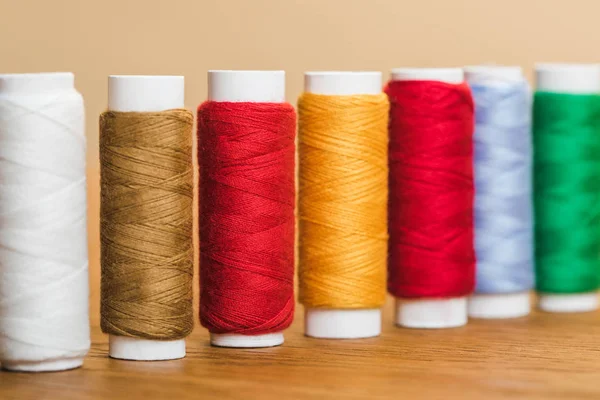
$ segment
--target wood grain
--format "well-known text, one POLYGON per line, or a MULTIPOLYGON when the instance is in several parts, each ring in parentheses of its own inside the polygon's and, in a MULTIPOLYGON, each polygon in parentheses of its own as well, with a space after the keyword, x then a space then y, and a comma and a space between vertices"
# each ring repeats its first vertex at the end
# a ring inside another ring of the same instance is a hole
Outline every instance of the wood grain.
POLYGON ((339 399, 491 399, 514 398, 541 399, 600 399, 600 312, 581 314, 550 314, 535 312, 529 317, 506 321, 472 320, 466 327, 444 330, 421 330, 402 329, 393 327, 391 303, 385 307, 383 336, 364 340, 320 340, 303 337, 302 306, 297 307, 295 324, 286 332, 286 343, 280 347, 264 349, 232 349, 214 348, 209 345, 207 332, 198 325, 187 341, 188 353, 186 359, 163 362, 133 362, 108 359, 107 337, 98 329, 99 281, 98 171, 91 169, 88 175, 90 266, 90 304, 93 346, 83 368, 65 372, 36 374, 0 372, 0 400, 75 400, 98 399, 108 400, 165 399, 181 400, 194 399, 339 399))
POLYGON ((107 337, 94 326, 92 349, 82 369, 58 373, 35 374, 0 372, 0 399, 38 400, 43 399, 83 400, 88 399, 222 399, 310 399, 337 398, 360 399, 406 398, 415 399, 485 399, 516 398, 539 399, 600 399, 600 313, 574 314, 549 314, 537 312, 528 317, 509 321, 472 320, 466 327, 444 330, 416 330, 395 328, 391 323, 392 307, 388 304, 385 310, 384 330, 381 337, 363 340, 318 340, 302 336, 302 308, 298 307, 294 324, 286 333, 286 343, 281 347, 262 349, 224 349, 209 346, 207 332, 199 326, 188 340, 188 355, 185 359, 165 362, 133 362, 108 359, 107 354, 107 337))

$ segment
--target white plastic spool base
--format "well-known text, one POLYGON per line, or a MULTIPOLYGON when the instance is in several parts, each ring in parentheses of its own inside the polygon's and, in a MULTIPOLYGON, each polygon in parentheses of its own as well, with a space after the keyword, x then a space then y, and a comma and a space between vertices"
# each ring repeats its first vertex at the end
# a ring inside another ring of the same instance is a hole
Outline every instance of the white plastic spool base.
MULTIPOLYGON (((74 90, 74 77, 73 73, 67 72, 52 72, 50 73, 1 74, 0 75, 0 94, 19 93, 27 94, 29 92, 37 93, 52 92, 67 90, 74 90)), ((67 370, 78 368, 83 365, 84 357, 77 357, 40 361, 13 361, 5 360, 1 362, 1 367, 6 370, 20 372, 49 372, 67 370)))
MULTIPOLYGON (((142 76, 110 75, 108 81, 108 107, 109 111, 126 112, 157 112, 184 107, 184 76, 142 76)), ((113 335, 109 335, 109 357, 127 360, 150 361, 178 359, 185 357, 186 353, 185 339, 170 341, 140 339, 113 335)))
POLYGON ((211 333, 210 335, 211 345, 219 347, 244 348, 259 348, 279 346, 284 343, 284 336, 282 332, 268 334, 256 335, 226 334, 219 334, 211 333))
MULTIPOLYGON (((468 301, 468 313, 470 317, 477 318, 495 319, 514 318, 521 317, 529 314, 531 309, 529 292, 523 292, 519 293, 487 294, 475 294, 470 297, 468 301)), ((492 85, 496 83, 501 84, 509 82, 516 82, 522 80, 523 76, 521 67, 517 66, 482 65, 464 67, 465 79, 469 84, 484 83, 492 85)))
MULTIPOLYGON (((281 103, 285 101, 285 71, 244 71, 222 70, 210 70, 208 74, 208 100, 218 102, 260 102, 281 103)), ((271 347, 281 345, 284 341, 283 331, 268 334, 258 335, 224 334, 210 333, 211 345, 222 347, 245 348, 271 347)))
MULTIPOLYGON (((572 94, 591 94, 600 93, 600 64, 576 64, 543 63, 535 65, 536 91, 572 94)), ((591 293, 563 294, 538 293, 538 306, 541 310, 551 312, 586 312, 598 309, 598 295, 596 291, 591 293)))
POLYGON ((529 314, 531 309, 530 296, 530 292, 520 292, 516 293, 490 294, 475 294, 471 296, 468 301, 468 311, 469 317, 487 319, 503 319, 523 317, 529 314))
POLYGON ((109 356, 112 358, 127 360, 146 361, 170 360, 183 358, 186 354, 186 344, 184 339, 171 341, 163 341, 142 339, 113 335, 109 335, 109 356))
MULTIPOLYGON (((467 300, 465 296, 456 298, 434 298, 408 299, 396 298, 395 316, 397 325, 410 328, 448 328, 461 326, 467 324, 467 300)), ((464 80, 464 74, 462 68, 399 68, 391 70, 391 81, 439 81, 454 84, 461 84, 464 80)))
POLYGON ((580 312, 588 312, 597 310, 599 306, 598 296, 598 292, 588 292, 590 293, 570 294, 553 294, 539 293, 538 306, 542 311, 559 313, 580 312))
MULTIPOLYGON (((305 308, 305 335, 317 338, 340 339, 349 339, 373 337, 381 335, 381 322, 382 318, 381 309, 339 309, 305 308)), ((305 92, 316 94, 336 96, 353 95, 376 95, 382 92, 382 72, 357 72, 323 71, 321 72, 305 72, 305 92)))
POLYGON ((467 297, 461 297, 459 298, 435 299, 430 298, 426 299, 406 299, 396 298, 395 309, 395 319, 398 326, 410 328, 424 328, 428 329, 449 328, 462 326, 467 323, 467 297))
POLYGON ((34 362, 4 362, 1 364, 2 368, 10 371, 21 372, 49 372, 69 370, 78 368, 83 365, 84 357, 76 357, 73 358, 57 360, 34 362))

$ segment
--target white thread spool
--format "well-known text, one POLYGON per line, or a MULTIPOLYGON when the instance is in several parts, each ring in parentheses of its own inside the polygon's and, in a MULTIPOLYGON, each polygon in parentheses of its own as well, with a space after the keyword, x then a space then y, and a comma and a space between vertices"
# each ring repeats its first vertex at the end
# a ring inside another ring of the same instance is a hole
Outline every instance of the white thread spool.
MULTIPOLYGON (((415 328, 448 328, 461 326, 467 324, 467 297, 457 297, 455 298, 432 298, 408 299, 396 298, 395 310, 396 324, 404 327, 415 328)), ((455 84, 463 83, 464 77, 463 70, 459 68, 400 68, 391 70, 391 81, 438 81, 455 84)))
POLYGON ((75 90, 73 73, 40 73, 36 74, 1 74, 0 80, 0 277, 0 364, 7 370, 35 372, 65 370, 80 367, 90 346, 88 306, 88 263, 87 250, 84 106, 82 96, 75 90))
MULTIPOLYGON (((600 94, 600 64, 573 64, 551 63, 542 63, 535 66, 536 87, 537 91, 571 94, 600 94)), ((598 309, 598 291, 585 293, 567 294, 538 293, 538 306, 541 310, 551 312, 586 312, 598 309)))
MULTIPOLYGON (((136 76, 110 75, 108 81, 108 110, 120 112, 157 112, 172 109, 184 108, 184 76, 136 76)), ((169 341, 144 339, 119 336, 110 334, 109 339, 109 354, 112 358, 129 360, 148 361, 179 359, 185 357, 186 353, 185 339, 169 341)))
MULTIPOLYGON (((339 309, 305 308, 305 335, 317 338, 345 339, 375 337, 381 335, 381 326, 382 314, 380 308, 364 309, 339 309)), ((380 94, 382 90, 382 72, 353 72, 326 71, 322 72, 306 72, 304 90, 309 93, 334 96, 357 95, 373 95, 380 94)))
MULTIPOLYGON (((243 71, 221 70, 210 70, 208 74, 208 100, 218 102, 232 102, 281 103, 285 102, 285 71, 243 71)), ((211 344, 215 346, 224 347, 246 348, 269 347, 281 345, 284 341, 283 331, 259 335, 225 334, 210 333, 211 344)))
MULTIPOLYGON (((529 314, 531 308, 529 291, 523 291, 525 292, 489 294, 480 294, 476 293, 470 296, 468 300, 468 313, 470 317, 477 318, 497 319, 522 317, 529 314)), ((524 79, 521 67, 517 66, 480 65, 464 67, 465 79, 469 84, 484 83, 490 85, 514 82, 519 82, 524 79)))

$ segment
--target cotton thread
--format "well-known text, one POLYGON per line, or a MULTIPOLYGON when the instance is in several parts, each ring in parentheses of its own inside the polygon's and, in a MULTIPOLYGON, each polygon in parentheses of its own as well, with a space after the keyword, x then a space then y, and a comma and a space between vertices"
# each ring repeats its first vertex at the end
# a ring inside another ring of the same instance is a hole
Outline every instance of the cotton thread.
POLYGON ((175 340, 185 338, 193 328, 192 284, 193 274, 192 214, 193 184, 191 155, 193 114, 184 109, 174 109, 160 112, 104 112, 100 118, 101 207, 101 261, 102 269, 101 292, 101 325, 103 332, 114 335, 154 340, 175 340))
POLYGON ((294 144, 296 119, 294 108, 286 103, 208 102, 201 105, 198 110, 198 161, 200 168, 200 249, 201 253, 200 272, 200 317, 202 325, 213 333, 232 333, 248 335, 258 335, 282 331, 292 323, 294 308, 293 281, 294 266, 295 148, 294 144))
POLYGON ((474 288, 475 263, 473 237, 473 157, 472 140, 474 125, 474 108, 469 88, 466 84, 452 84, 434 81, 391 81, 386 90, 390 100, 390 127, 389 166, 390 170, 389 211, 390 257, 388 267, 388 290, 393 296, 405 298, 434 297, 459 297, 469 294, 474 288))
POLYGON ((81 365, 90 345, 88 307, 88 262, 87 249, 84 108, 82 96, 74 89, 74 76, 69 73, 52 73, 48 74, 17 74, 0 75, 0 362, 4 368, 27 371, 45 371, 75 368, 81 365))
POLYGON ((600 282, 600 160, 600 96, 536 92, 534 98, 534 153, 536 268, 536 285, 538 291, 549 293, 580 293, 597 290, 600 282))
POLYGON ((532 151, 531 124, 531 92, 525 79, 509 81, 489 78, 479 82, 470 83, 475 105, 475 119, 476 123, 474 140, 475 148, 475 237, 477 264, 476 292, 485 294, 520 292, 532 289, 534 283, 533 242, 532 151))
POLYGON ((299 294, 300 303, 310 308, 358 309, 381 307, 385 300, 387 245, 387 224, 388 170, 387 166, 388 140, 387 130, 389 110, 389 103, 386 94, 371 95, 333 96, 305 93, 298 100, 299 116, 299 294))

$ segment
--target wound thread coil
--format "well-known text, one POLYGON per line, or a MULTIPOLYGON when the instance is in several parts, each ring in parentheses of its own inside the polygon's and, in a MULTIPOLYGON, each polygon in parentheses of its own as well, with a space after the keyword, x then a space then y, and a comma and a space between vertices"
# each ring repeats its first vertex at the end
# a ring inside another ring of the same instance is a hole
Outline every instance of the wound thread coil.
MULTIPOLYGON (((200 169, 200 246, 201 250, 200 283, 201 287, 200 310, 201 323, 213 334, 260 336, 281 332, 292 323, 294 308, 293 283, 294 255, 294 207, 295 203, 294 168, 295 110, 287 103, 222 102, 207 101, 198 108, 198 157, 200 169)), ((279 342, 246 340, 243 344, 238 340, 229 341, 225 336, 217 345, 231 347, 254 345, 258 347, 282 344, 279 342)))
POLYGON ((101 262, 102 270, 101 293, 101 325, 103 332, 113 335, 154 340, 173 340, 185 338, 193 328, 192 285, 193 271, 192 216, 193 182, 191 155, 193 115, 187 110, 173 109, 159 112, 119 112, 109 111, 102 114, 100 120, 101 204, 101 262))
POLYGON ((74 88, 74 76, 70 73, 41 73, 37 74, 0 74, 0 362, 3 368, 18 371, 56 371, 80 367, 90 347, 88 270, 86 211, 86 144, 84 124, 84 105, 82 97, 74 88))
POLYGON ((536 92, 534 96, 533 120, 534 156, 534 186, 536 257, 536 286, 539 296, 539 307, 543 310, 553 312, 574 312, 591 311, 599 308, 597 291, 600 280, 600 259, 598 255, 600 244, 598 192, 600 188, 600 164, 596 155, 600 149, 600 64, 538 64, 536 68, 536 92))
POLYGON ((514 318, 526 315, 530 310, 530 291, 534 286, 533 225, 532 143, 531 130, 531 91, 519 66, 471 66, 465 68, 466 79, 471 89, 475 105, 475 133, 474 137, 475 161, 475 244, 477 260, 475 293, 469 298, 469 316, 479 318, 514 318))
POLYGON ((299 157, 300 167, 299 190, 300 252, 299 277, 300 303, 310 308, 355 309, 377 308, 382 306, 385 300, 387 245, 387 126, 389 105, 386 94, 337 96, 303 93, 298 102, 299 114, 299 157))
POLYGON ((390 98, 390 194, 389 207, 390 257, 388 267, 388 291, 396 297, 396 323, 401 326, 419 328, 446 328, 464 325, 467 321, 467 296, 474 289, 475 267, 473 213, 473 104, 469 88, 465 83, 462 68, 401 68, 392 70, 392 79, 385 90, 390 98))

